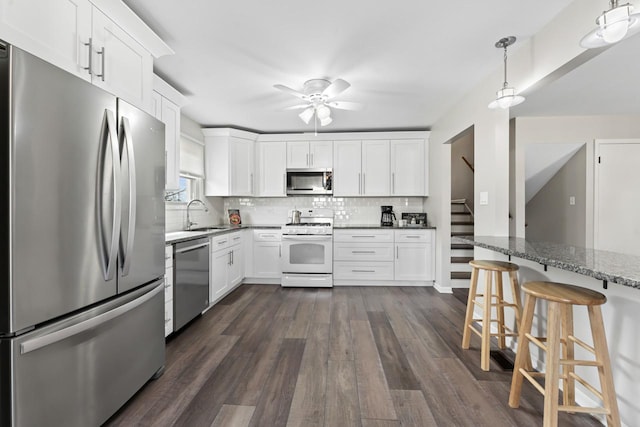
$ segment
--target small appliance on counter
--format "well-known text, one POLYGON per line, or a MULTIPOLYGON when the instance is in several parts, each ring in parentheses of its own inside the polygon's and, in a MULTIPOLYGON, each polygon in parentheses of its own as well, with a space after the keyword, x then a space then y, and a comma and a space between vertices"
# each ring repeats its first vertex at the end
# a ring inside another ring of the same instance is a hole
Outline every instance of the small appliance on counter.
POLYGON ((383 206, 385 205, 381 206, 381 226, 388 226, 390 227, 394 225, 394 221, 396 218, 395 214, 393 211, 393 206, 383 206))
POLYGON ((409 213, 403 212, 401 215, 401 219, 406 221, 406 226, 411 227, 427 227, 427 213, 422 212, 418 213, 409 213))

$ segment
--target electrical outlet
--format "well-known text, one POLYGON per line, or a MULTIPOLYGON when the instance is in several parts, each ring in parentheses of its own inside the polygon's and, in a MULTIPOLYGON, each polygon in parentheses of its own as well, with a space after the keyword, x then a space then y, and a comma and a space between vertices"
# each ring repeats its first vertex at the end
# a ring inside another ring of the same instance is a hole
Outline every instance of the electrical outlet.
POLYGON ((569 199, 569 205, 575 205, 575 196, 570 196, 569 199))
POLYGON ((488 205, 489 203, 489 199, 488 192, 480 192, 480 205, 488 205))

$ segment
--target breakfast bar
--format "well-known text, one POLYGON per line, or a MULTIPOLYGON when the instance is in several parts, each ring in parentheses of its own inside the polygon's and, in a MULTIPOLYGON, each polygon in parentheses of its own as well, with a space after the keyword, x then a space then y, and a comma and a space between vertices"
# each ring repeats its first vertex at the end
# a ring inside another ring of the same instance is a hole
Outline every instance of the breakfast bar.
MULTIPOLYGON (((640 280, 640 257, 632 255, 549 242, 540 242, 514 237, 475 236, 452 237, 452 243, 474 244, 474 258, 510 261, 519 265, 518 275, 520 283, 536 281, 556 282, 574 285, 598 291, 606 295, 607 301, 602 308, 618 404, 623 421, 640 419, 640 404, 633 396, 640 394, 640 344, 637 338, 637 326, 640 322, 640 280)), ((591 342, 588 316, 585 310, 575 309, 575 334, 591 342)), ((545 336, 546 310, 541 309, 536 311, 533 330, 540 336, 545 336)), ((576 400, 580 406, 597 406, 596 402, 584 390, 576 389, 576 400)), ((598 377, 595 369, 582 368, 580 375, 588 379, 591 384, 598 384, 598 377)), ((537 369, 544 370, 545 362, 542 352, 532 352, 532 359, 537 369)), ((517 350, 516 344, 513 340, 509 345, 517 350)), ((579 355, 586 359, 588 355, 579 355)), ((512 317, 508 322, 514 322, 512 317)))

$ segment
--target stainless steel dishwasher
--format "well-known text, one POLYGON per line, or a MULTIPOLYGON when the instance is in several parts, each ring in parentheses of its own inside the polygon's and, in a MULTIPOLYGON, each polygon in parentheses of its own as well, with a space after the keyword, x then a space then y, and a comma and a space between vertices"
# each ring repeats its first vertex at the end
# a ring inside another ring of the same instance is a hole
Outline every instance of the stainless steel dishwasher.
POLYGON ((175 245, 175 271, 174 294, 174 331, 178 330, 201 313, 207 308, 209 301, 209 237, 186 241, 175 245))

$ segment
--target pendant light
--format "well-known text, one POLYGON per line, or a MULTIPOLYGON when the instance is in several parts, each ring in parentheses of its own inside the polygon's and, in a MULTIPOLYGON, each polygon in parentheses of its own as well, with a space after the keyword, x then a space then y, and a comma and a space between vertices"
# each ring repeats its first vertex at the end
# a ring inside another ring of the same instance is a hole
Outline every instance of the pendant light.
POLYGON ((602 13, 596 20, 597 27, 582 38, 579 44, 585 48, 596 48, 605 46, 616 43, 640 30, 640 13, 633 13, 633 6, 628 3, 620 6, 618 0, 610 0, 610 9, 602 13))
POLYGON ((509 86, 507 80, 507 47, 513 44, 516 40, 516 38, 512 36, 501 38, 495 45, 496 48, 504 49, 504 80, 503 87, 496 92, 497 96, 495 100, 491 102, 488 106, 491 109, 501 108, 506 109, 524 102, 525 98, 516 94, 515 88, 509 86))

